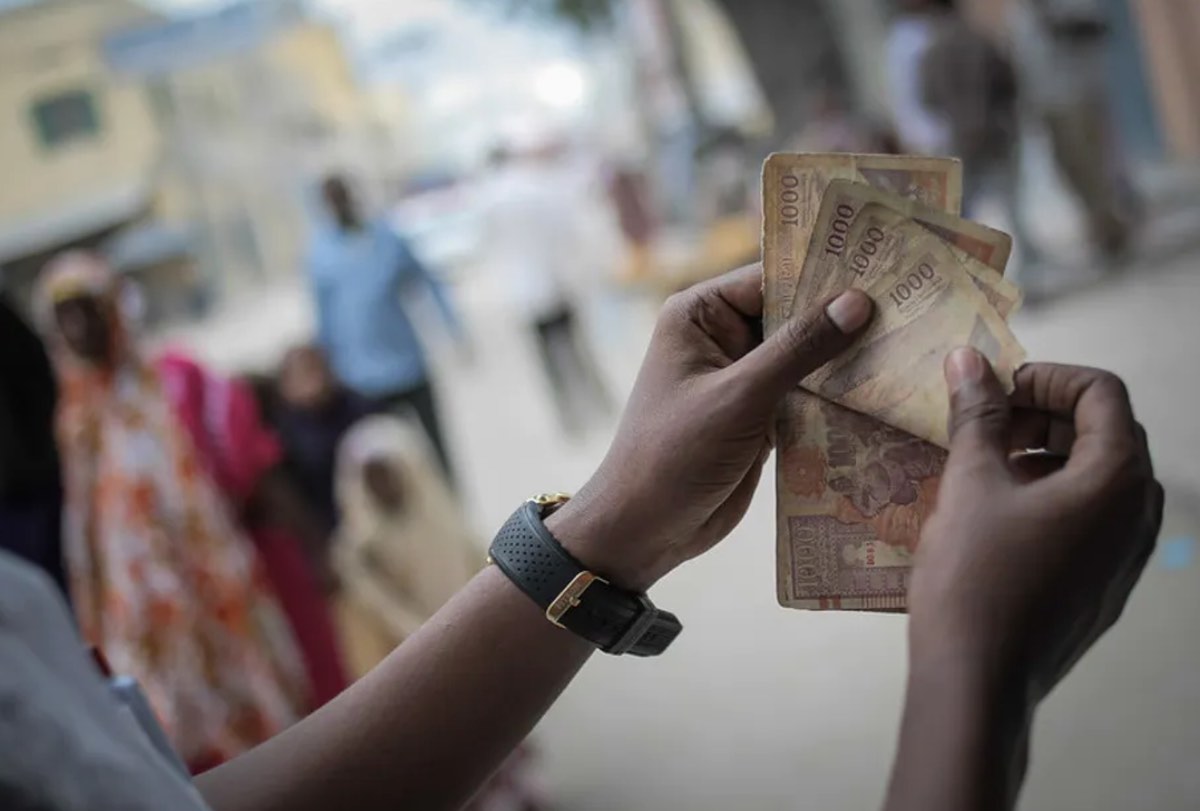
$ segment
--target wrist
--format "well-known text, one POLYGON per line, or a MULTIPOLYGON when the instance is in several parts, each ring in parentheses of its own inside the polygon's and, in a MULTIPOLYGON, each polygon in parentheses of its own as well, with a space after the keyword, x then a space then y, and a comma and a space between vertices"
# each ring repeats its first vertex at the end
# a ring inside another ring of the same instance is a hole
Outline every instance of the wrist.
POLYGON ((943 640, 940 644, 917 644, 913 639, 901 737, 889 792, 888 809, 947 808, 1012 809, 1025 774, 1033 705, 1021 683, 1010 678, 976 650, 943 640))
POLYGON ((935 624, 912 621, 909 632, 909 695, 938 700, 938 696, 969 702, 980 709, 989 729, 1004 740, 1023 739, 1037 702, 1031 684, 1008 646, 996 636, 985 633, 978 627, 945 622, 935 624))
POLYGON ((666 565, 661 554, 654 554, 635 529, 622 525, 619 510, 613 509, 602 500, 583 491, 549 515, 544 522, 547 529, 587 569, 604 578, 618 588, 638 593, 645 593, 670 567, 666 565))

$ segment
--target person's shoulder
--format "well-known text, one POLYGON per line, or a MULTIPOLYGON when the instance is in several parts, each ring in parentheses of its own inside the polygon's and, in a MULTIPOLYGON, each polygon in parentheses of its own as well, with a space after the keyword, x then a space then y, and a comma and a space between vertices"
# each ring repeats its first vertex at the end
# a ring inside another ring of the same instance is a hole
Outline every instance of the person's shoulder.
POLYGON ((342 249, 342 236, 335 228, 328 226, 322 226, 312 232, 309 238, 304 265, 310 277, 317 281, 325 280, 336 277, 342 249))

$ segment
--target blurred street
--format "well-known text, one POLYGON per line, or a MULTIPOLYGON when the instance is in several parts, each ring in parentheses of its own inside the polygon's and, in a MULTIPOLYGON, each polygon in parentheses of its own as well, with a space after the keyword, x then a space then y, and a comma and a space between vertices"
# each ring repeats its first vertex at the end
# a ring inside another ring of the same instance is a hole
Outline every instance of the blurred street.
MULTIPOLYGON (((727 809, 866 808, 876 806, 883 791, 902 695, 905 655, 904 618, 834 613, 810 614, 783 610, 774 601, 773 476, 767 475, 746 521, 718 551, 681 569, 654 591, 655 601, 681 615, 687 628, 679 643, 660 661, 595 657, 546 719, 537 735, 554 795, 564 809, 727 809)), ((1194 348, 1200 341, 1194 303, 1200 299, 1200 209, 1191 208, 1157 222, 1148 258, 1067 299, 1027 308, 1014 325, 1031 358, 1104 366, 1124 376, 1152 441, 1155 463, 1168 490, 1167 519, 1160 548, 1121 622, 1044 706, 1024 808, 1165 811, 1195 806, 1200 799, 1200 776, 1179 753, 1200 750, 1200 730, 1181 709, 1200 703, 1200 638, 1191 627, 1200 610, 1200 559, 1193 559, 1200 534, 1200 428, 1186 405, 1200 398, 1194 348)), ((455 453, 481 541, 506 518, 515 503, 536 491, 578 488, 602 458, 610 433, 598 429, 579 442, 565 442, 556 425, 530 342, 512 328, 486 276, 473 275, 457 290, 480 352, 469 367, 448 354, 439 358, 438 375, 455 453)), ((210 361, 233 368, 251 365, 307 332, 310 318, 303 290, 280 288, 186 337, 210 361)), ((658 306, 643 297, 607 294, 591 302, 588 319, 606 372, 623 399, 633 382, 658 306)))
MULTIPOLYGON (((1200 618, 1200 317, 1200 0, 120 0, 0 0, 0 167, 0 314, 24 343, 0 390, 0 544, 58 580, 85 643, 126 654, 113 672, 136 680, 191 775, 237 757, 338 695, 412 635, 475 576, 494 532, 530 494, 579 490, 603 459, 667 295, 767 254, 773 317, 788 285, 823 262, 884 302, 904 286, 897 310, 937 343, 862 343, 887 361, 853 370, 851 394, 878 368, 905 385, 897 407, 944 405, 927 391, 936 357, 962 338, 1007 349, 1011 293, 979 263, 1002 269, 1026 294, 1010 325, 1031 359, 1103 367, 1125 379, 1167 495, 1160 543, 1121 620, 1038 711, 1024 810, 1165 811, 1199 808, 1200 618), (912 222, 899 233, 923 249, 882 264, 884 231, 821 198, 831 177, 843 175, 1005 231, 1013 241, 886 200, 981 261, 957 259, 912 222), (769 153, 816 153, 792 176, 759 171, 769 153), (950 270, 951 296, 927 285, 935 266, 950 270), (957 311, 924 321, 935 293, 957 311)), ((904 616, 787 611, 776 604, 776 466, 772 459, 747 518, 726 542, 654 588, 652 598, 686 627, 662 659, 594 657, 532 735, 533 765, 517 750, 474 799, 471 811, 766 811, 877 808, 884 793, 904 696, 907 648, 904 616)), ((817 547, 835 600, 890 579, 893 600, 935 489, 936 453, 833 417, 779 432, 791 452, 780 511, 794 532, 793 581, 806 588, 817 547), (875 461, 845 450, 847 432, 875 461)), ((430 735, 417 724, 349 724, 352 736, 418 750, 430 735)), ((1006 586, 1054 566, 1032 565, 1005 546, 1006 586)), ((485 750, 493 731, 461 692, 454 700, 485 750)), ((497 656, 483 637, 475 654, 530 672, 524 644, 497 656)), ((445 766, 472 767, 471 748, 441 733, 445 766)), ((1096 505, 1110 501, 1112 478, 1088 470, 1096 505)), ((1081 537, 1042 515, 1039 540, 1081 537)), ((877 419, 937 442, 888 412, 877 419)))

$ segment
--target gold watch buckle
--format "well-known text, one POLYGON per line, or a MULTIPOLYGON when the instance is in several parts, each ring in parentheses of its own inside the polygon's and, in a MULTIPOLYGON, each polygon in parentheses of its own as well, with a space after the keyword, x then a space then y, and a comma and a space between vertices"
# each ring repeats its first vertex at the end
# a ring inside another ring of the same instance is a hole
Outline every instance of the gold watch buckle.
POLYGON ((541 507, 560 506, 571 499, 571 495, 563 492, 538 493, 527 500, 541 507))
POLYGON ((546 609, 545 616, 552 623, 561 628, 565 628, 561 621, 562 617, 571 609, 579 605, 582 597, 591 585, 596 582, 608 584, 608 581, 589 571, 583 571, 574 577, 546 609))

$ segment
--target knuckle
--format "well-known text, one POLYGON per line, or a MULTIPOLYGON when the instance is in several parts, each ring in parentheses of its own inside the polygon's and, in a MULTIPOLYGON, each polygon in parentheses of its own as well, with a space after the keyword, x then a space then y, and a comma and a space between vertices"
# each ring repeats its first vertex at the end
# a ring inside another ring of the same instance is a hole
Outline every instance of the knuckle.
POLYGON ((1114 437, 1106 442, 1103 448, 1101 478, 1105 490, 1111 492, 1119 492, 1139 490, 1144 491, 1149 483, 1149 477, 1141 458, 1136 442, 1130 437, 1114 437))
POLYGON ((671 295, 666 299, 659 312, 656 327, 659 331, 670 331, 676 329, 689 320, 696 305, 696 296, 693 290, 684 290, 671 295))
POLYGON ((961 395, 955 394, 952 398, 951 435, 965 426, 972 424, 979 424, 991 426, 1003 424, 1008 416, 1008 408, 1006 402, 990 399, 977 399, 966 403, 961 395))
POLYGON ((694 305, 696 294, 692 289, 686 289, 672 294, 666 299, 661 310, 660 317, 666 319, 676 319, 688 313, 694 305))
POLYGON ((1130 398, 1126 384, 1117 374, 1104 370, 1096 370, 1093 385, 1097 391, 1107 399, 1118 400, 1128 402, 1130 398))

